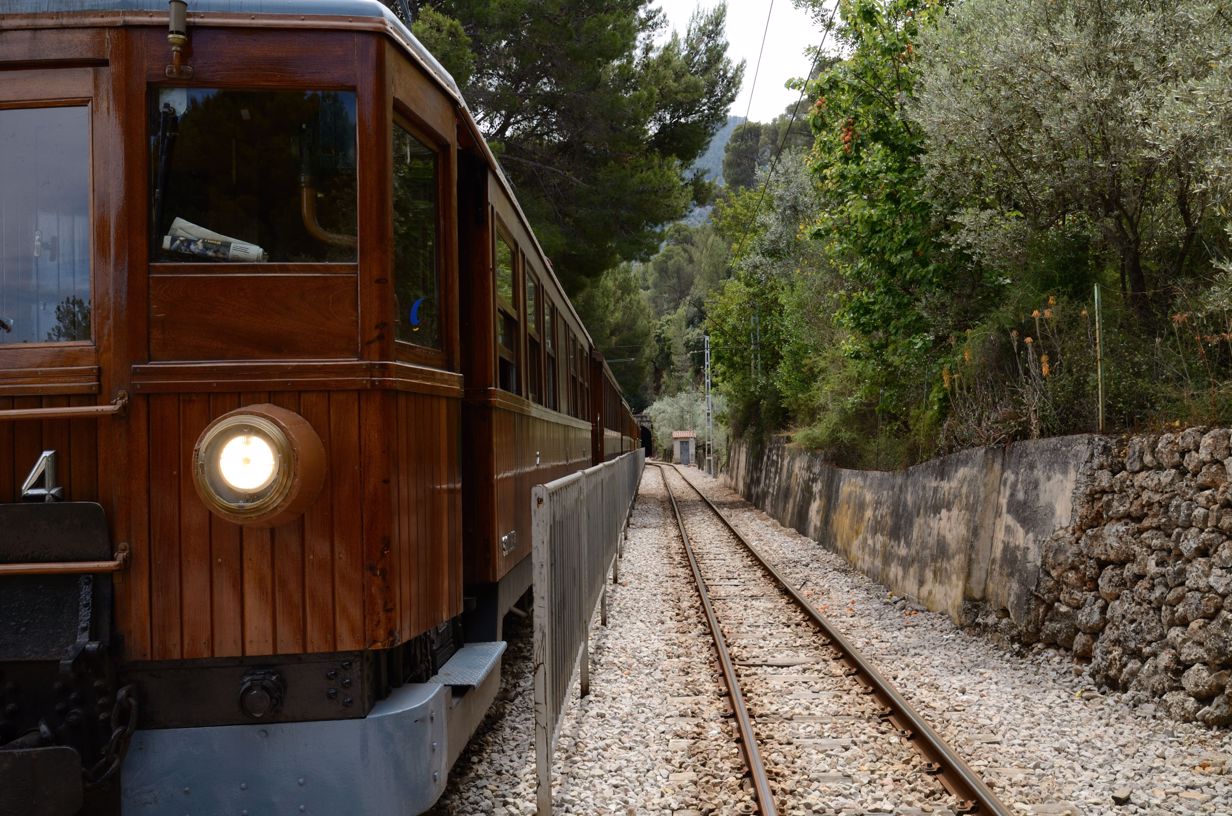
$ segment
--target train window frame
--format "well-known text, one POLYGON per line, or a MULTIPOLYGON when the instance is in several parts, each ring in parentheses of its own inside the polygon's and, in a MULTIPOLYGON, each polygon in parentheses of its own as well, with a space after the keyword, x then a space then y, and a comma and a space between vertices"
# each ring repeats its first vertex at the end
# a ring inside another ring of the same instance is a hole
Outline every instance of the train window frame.
POLYGON ((99 220, 98 202, 113 187, 109 179, 102 175, 97 161, 100 135, 96 128, 95 117, 101 105, 108 105, 106 83, 96 84, 93 68, 65 67, 27 73, 17 71, 0 83, 0 109, 84 108, 89 131, 86 138, 89 154, 87 160, 88 281, 90 296, 90 335, 88 339, 63 340, 0 344, 0 385, 7 371, 22 377, 32 368, 100 365, 100 348, 108 342, 111 293, 104 272, 113 268, 107 257, 101 254, 107 246, 99 220))
POLYGON ((524 305, 526 349, 526 374, 525 379, 528 399, 541 405, 546 404, 544 389, 543 354, 543 322, 542 313, 544 290, 541 282, 529 263, 529 259, 523 256, 522 265, 524 270, 522 292, 524 305), (534 290, 534 298, 532 303, 532 290, 534 290))
POLYGON ((496 228, 493 232, 492 247, 491 279, 493 283, 492 314, 494 358, 494 382, 497 388, 511 394, 522 395, 524 386, 522 355, 524 328, 520 293, 521 267, 522 256, 517 243, 506 228, 498 220, 496 228), (504 243, 509 252, 511 285, 510 294, 512 302, 504 301, 504 309, 497 280, 498 266, 498 243, 504 243), (512 325, 512 346, 504 346, 499 339, 502 318, 509 320, 512 325), (512 374, 512 388, 506 387, 503 376, 502 362, 507 364, 512 374))
POLYGON ((571 330, 565 332, 565 336, 562 350, 565 366, 563 386, 565 390, 565 411, 569 416, 577 417, 576 394, 576 379, 574 347, 575 341, 571 330))
MULTIPOLYGON (((401 110, 402 105, 396 104, 390 128, 390 147, 388 227, 391 240, 394 235, 393 176, 393 139, 395 129, 400 128, 436 154, 436 212, 435 216, 436 236, 436 296, 438 347, 426 346, 398 338, 395 315, 394 344, 394 357, 401 362, 422 363, 438 367, 448 367, 450 344, 450 322, 448 318, 453 307, 446 281, 448 274, 445 255, 448 226, 446 219, 448 203, 450 170, 448 164, 448 145, 434 135, 432 131, 419 125, 401 110)), ((396 252, 390 252, 390 274, 392 309, 397 310, 396 288, 397 264, 396 252)))
POLYGON ((545 407, 554 411, 559 410, 559 380, 557 332, 559 323, 559 316, 557 307, 549 298, 545 298, 544 305, 545 322, 544 327, 544 387, 546 399, 545 407))

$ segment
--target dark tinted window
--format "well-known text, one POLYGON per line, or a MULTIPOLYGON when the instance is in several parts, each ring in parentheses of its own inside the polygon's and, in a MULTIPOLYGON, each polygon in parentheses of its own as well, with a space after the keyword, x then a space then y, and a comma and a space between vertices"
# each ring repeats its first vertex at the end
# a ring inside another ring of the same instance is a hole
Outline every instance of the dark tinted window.
POLYGON ((89 211, 90 121, 88 108, 80 106, 30 109, 0 109, 0 344, 90 340, 90 215, 89 211))
POLYGON ((436 349, 441 347, 437 258, 437 157, 435 152, 400 127, 395 127, 393 138, 393 193, 395 252, 395 296, 397 304, 396 339, 436 349))
POLYGON ((496 244, 495 281, 496 285, 496 328, 498 367, 498 384, 500 388, 513 393, 519 393, 519 326, 517 306, 514 300, 514 251, 503 237, 497 237, 496 244))
POLYGON ((151 258, 167 261, 353 261, 356 257, 356 153, 355 94, 348 92, 281 92, 170 88, 161 90, 153 102, 151 129, 153 244, 151 258))

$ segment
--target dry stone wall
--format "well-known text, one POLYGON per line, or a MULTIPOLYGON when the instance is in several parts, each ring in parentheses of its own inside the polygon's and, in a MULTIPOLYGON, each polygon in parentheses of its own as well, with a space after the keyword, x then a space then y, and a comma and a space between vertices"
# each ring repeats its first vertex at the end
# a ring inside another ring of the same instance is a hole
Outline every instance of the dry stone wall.
POLYGON ((1232 724, 1232 451, 1227 429, 1189 429, 1182 432, 1117 440, 1094 436, 1064 437, 961 452, 897 472, 854 471, 835 467, 778 439, 763 447, 736 441, 726 477, 739 492, 777 519, 845 556, 851 563, 895 592, 1011 642, 1053 644, 1072 651, 1098 682, 1129 692, 1132 700, 1159 700, 1174 717, 1217 725, 1232 724))
POLYGON ((1091 661, 1090 672, 1099 681, 1130 692, 1135 699, 1159 698, 1177 719, 1195 719, 1215 726, 1232 724, 1229 700, 1229 670, 1232 666, 1232 466, 1228 429, 1189 429, 1182 432, 1140 437, 1107 444, 1076 503, 1081 509, 1073 529, 1057 531, 1046 544, 1038 588, 1035 619, 1018 634, 1023 639, 1058 644, 1091 661))

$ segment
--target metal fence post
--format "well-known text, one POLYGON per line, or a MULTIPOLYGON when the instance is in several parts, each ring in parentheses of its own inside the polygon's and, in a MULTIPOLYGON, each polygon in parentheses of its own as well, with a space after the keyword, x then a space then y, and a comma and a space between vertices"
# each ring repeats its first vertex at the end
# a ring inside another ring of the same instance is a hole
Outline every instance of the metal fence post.
POLYGON ((590 691, 590 663, 589 638, 588 633, 584 636, 580 664, 580 696, 584 697, 589 695, 590 691))
POLYGON ((550 535, 551 512, 550 495, 544 486, 535 486, 532 495, 532 552, 535 585, 533 609, 534 638, 533 657, 534 675, 535 743, 537 774, 537 816, 551 816, 552 806, 551 774, 553 731, 556 719, 548 691, 552 636, 551 560, 550 535))

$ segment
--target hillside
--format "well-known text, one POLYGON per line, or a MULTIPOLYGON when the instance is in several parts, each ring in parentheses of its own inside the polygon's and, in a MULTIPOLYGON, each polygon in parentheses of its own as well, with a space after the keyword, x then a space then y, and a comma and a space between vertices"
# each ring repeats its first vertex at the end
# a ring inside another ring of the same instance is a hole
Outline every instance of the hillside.
POLYGON ((746 120, 742 116, 729 116, 726 122, 715 134, 705 152, 694 164, 694 168, 704 170, 708 180, 721 184, 723 183, 722 164, 726 146, 735 128, 746 120))

